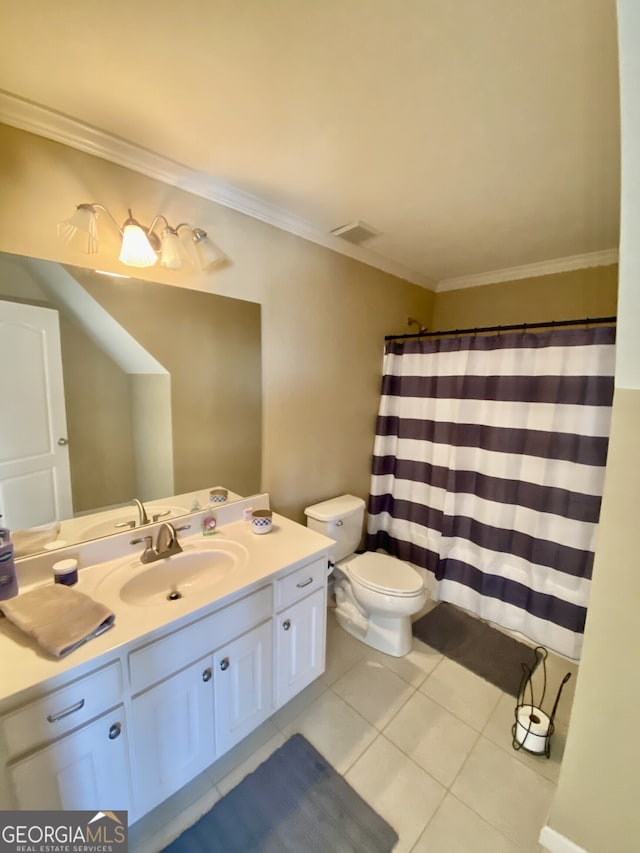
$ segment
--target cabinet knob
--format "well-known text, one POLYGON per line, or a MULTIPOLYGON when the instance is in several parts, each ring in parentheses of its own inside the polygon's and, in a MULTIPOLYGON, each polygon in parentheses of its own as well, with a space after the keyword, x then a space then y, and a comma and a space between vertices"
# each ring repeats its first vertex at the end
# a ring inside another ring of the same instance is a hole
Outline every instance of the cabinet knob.
POLYGON ((202 676, 202 680, 203 682, 207 682, 211 680, 212 676, 212 669, 208 668, 203 671, 202 676))
POLYGON ((120 736, 122 728, 122 724, 119 722, 116 723, 112 724, 109 730, 108 736, 110 740, 114 740, 120 736))
POLYGON ((288 619, 284 621, 282 626, 285 631, 287 631, 290 629, 291 625, 291 621, 288 619))
POLYGON ((230 662, 228 657, 226 657, 221 660, 220 664, 220 668, 223 672, 229 668, 230 662))

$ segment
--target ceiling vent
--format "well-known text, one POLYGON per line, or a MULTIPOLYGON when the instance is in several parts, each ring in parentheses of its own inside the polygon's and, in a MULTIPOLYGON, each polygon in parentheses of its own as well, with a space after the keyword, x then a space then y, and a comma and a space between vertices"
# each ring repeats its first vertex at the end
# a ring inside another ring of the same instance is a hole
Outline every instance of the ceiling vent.
POLYGON ((332 230, 331 234, 346 240, 353 244, 359 245, 369 239, 381 233, 360 219, 332 230))

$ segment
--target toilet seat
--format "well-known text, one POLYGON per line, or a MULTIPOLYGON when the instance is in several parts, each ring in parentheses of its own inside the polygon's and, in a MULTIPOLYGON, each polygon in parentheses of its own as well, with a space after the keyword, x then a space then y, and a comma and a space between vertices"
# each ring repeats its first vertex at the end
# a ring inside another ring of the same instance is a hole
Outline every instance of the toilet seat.
POLYGON ((353 580, 372 591, 395 597, 410 597, 422 593, 424 588, 422 578, 412 567, 397 558, 380 553, 372 552, 365 552, 348 561, 348 570, 353 580))

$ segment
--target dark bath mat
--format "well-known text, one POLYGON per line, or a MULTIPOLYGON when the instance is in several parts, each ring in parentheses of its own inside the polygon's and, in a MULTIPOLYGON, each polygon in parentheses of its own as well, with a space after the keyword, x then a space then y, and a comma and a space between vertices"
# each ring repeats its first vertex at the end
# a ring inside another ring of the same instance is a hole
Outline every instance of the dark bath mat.
POLYGON ((531 668, 536 664, 536 658, 532 648, 506 635, 482 621, 445 602, 441 602, 429 612, 413 624, 413 634, 428 645, 480 676, 512 696, 517 697, 523 673, 521 663, 527 663, 531 668))
POLYGON ((165 849, 165 853, 330 853, 388 853, 398 840, 397 834, 345 781, 302 735, 296 734, 222 799, 202 818, 165 849))

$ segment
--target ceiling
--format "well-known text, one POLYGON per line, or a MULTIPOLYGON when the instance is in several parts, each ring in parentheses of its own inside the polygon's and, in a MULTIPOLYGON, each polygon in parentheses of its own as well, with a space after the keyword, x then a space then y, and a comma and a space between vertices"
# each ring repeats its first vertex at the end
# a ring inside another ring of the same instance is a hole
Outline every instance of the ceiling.
POLYGON ((363 220, 381 233, 362 245, 371 255, 408 269, 419 283, 450 285, 454 279, 617 249, 619 226, 619 116, 615 0, 207 0, 110 0, 109 4, 82 0, 0 0, 3 35, 0 76, 4 90, 153 151, 254 197, 323 234, 354 220, 363 220))

